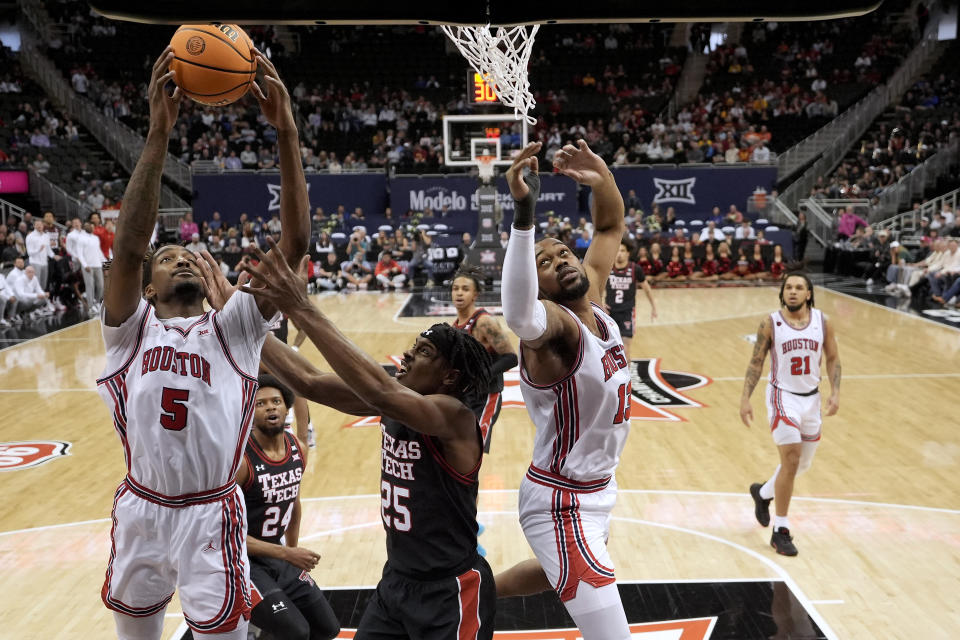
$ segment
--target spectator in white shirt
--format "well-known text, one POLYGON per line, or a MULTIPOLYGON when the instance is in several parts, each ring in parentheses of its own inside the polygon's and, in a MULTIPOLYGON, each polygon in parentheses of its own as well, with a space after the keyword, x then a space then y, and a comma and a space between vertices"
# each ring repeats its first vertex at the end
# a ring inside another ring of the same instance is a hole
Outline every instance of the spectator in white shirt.
POLYGON ((49 259, 53 257, 48 238, 44 230, 44 224, 41 220, 34 221, 34 231, 30 232, 25 238, 25 242, 30 265, 34 267, 41 289, 46 289, 48 271, 48 265, 49 259))
POLYGON ((751 162, 759 163, 764 162, 769 162, 771 158, 770 150, 766 147, 765 142, 761 141, 753 150, 750 157, 751 162))
POLYGON ((208 247, 206 243, 200 240, 200 236, 199 233, 193 233, 191 238, 191 242, 184 246, 189 252, 196 252, 207 251, 208 247))
POLYGON ((960 275, 960 250, 958 250, 958 239, 952 238, 948 241, 946 254, 944 258, 943 268, 935 273, 931 273, 926 276, 931 288, 932 297, 938 302, 943 303, 942 296, 946 287, 950 286, 954 276, 960 275))
POLYGON ((946 227, 951 229, 955 224, 956 220, 956 216, 954 211, 949 203, 944 203, 941 213, 946 227))
POLYGON ((80 70, 76 70, 71 77, 71 82, 75 91, 81 94, 86 94, 88 87, 88 79, 80 70))
POLYGON ((70 230, 67 234, 65 242, 68 255, 72 258, 75 263, 79 265, 79 253, 80 249, 79 244, 83 234, 82 224, 79 217, 74 217, 70 222, 71 226, 70 230))
POLYGON ((85 299, 87 304, 88 312, 92 315, 99 312, 99 307, 103 297, 104 282, 102 266, 104 262, 104 257, 100 247, 99 238, 92 233, 93 229, 92 223, 88 222, 83 227, 78 244, 78 258, 85 287, 85 299))
POLYGON ((35 171, 39 174, 45 174, 49 171, 50 167, 50 163, 46 160, 44 158, 42 154, 38 153, 32 165, 35 171))
POLYGON ((755 238, 755 230, 753 229, 749 220, 744 219, 740 227, 737 228, 735 232, 735 239, 742 240, 755 238))
POLYGON ((701 231, 700 238, 700 243, 705 243, 713 241, 722 242, 724 241, 724 236, 722 231, 716 227, 715 221, 708 221, 706 227, 701 231))
POLYGON ((31 312, 31 317, 51 315, 54 311, 49 294, 42 289, 33 265, 29 265, 25 268, 22 276, 17 279, 14 291, 19 303, 20 313, 31 312))
POLYGON ((17 316, 18 300, 13 290, 2 273, 0 273, 0 327, 9 327, 12 323, 6 318, 15 319, 17 316))

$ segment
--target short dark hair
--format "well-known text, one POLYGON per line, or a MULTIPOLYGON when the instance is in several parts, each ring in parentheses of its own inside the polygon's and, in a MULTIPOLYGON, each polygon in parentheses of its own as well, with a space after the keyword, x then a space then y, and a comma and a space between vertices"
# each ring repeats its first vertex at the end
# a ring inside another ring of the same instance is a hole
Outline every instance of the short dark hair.
POLYGON ((799 271, 791 271, 793 272, 788 272, 784 275, 779 294, 779 298, 781 306, 785 306, 784 294, 785 284, 790 277, 801 277, 805 282, 807 287, 810 292, 810 297, 806 302, 807 307, 810 308, 814 307, 814 291, 813 284, 809 276, 805 272, 799 271))
POLYGON ((258 388, 273 388, 278 390, 283 398, 285 404, 288 409, 292 407, 294 403, 295 397, 292 391, 284 385, 274 376, 270 374, 260 374, 257 380, 258 384, 258 388))

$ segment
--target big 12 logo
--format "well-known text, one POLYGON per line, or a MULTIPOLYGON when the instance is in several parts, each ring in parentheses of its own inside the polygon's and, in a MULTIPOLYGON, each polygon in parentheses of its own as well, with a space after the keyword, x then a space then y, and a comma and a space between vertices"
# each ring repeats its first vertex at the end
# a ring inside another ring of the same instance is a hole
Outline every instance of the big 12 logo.
POLYGON ((20 441, 0 443, 0 471, 10 471, 36 467, 52 460, 69 454, 71 443, 60 441, 20 441))

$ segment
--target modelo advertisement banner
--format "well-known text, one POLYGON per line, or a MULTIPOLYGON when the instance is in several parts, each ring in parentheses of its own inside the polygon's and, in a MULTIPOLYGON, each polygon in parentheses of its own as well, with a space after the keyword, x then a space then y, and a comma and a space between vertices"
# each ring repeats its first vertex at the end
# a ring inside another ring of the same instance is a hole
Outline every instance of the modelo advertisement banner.
POLYGON ((735 204, 740 211, 746 211, 747 200, 759 186, 769 193, 774 189, 777 176, 776 166, 751 167, 713 167, 643 168, 620 167, 612 170, 625 200, 630 189, 634 190, 645 212, 649 213, 653 204, 658 204, 664 213, 668 207, 674 207, 678 217, 690 219, 707 217, 714 206, 719 206, 722 212, 726 212, 731 204, 735 204))
MULTIPOLYGON (((235 222, 243 211, 251 218, 262 217, 267 220, 272 213, 279 213, 280 203, 280 173, 225 173, 193 176, 193 208, 195 221, 210 220, 214 211, 219 211, 224 221, 235 222)), ((306 175, 311 211, 321 206, 327 214, 336 211, 339 205, 343 205, 349 213, 359 206, 367 213, 381 214, 387 205, 386 174, 371 174, 306 175)))
POLYGON ((29 192, 29 177, 27 171, 0 171, 0 193, 25 193, 29 192))
MULTIPOLYGON (((476 178, 464 176, 436 176, 418 177, 398 176, 390 180, 390 205, 394 214, 403 214, 409 210, 422 211, 429 208, 434 211, 436 217, 445 205, 451 214, 458 215, 480 211, 476 194, 479 183, 476 178)), ((577 184, 568 177, 541 173, 541 193, 536 209, 539 214, 551 211, 570 216, 577 212, 577 184)), ((501 176, 495 179, 497 204, 503 209, 503 226, 512 223, 514 203, 505 179, 501 176)))

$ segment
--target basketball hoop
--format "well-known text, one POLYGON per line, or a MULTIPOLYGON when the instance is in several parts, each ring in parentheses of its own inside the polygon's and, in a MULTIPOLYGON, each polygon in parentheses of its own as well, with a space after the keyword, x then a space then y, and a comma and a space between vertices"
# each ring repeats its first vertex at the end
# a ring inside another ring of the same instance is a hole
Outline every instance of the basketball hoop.
POLYGON ((497 93, 503 103, 514 108, 514 115, 517 120, 524 119, 531 125, 536 124, 536 119, 528 113, 536 103, 530 90, 527 70, 535 35, 541 25, 533 25, 528 33, 526 26, 504 27, 493 27, 489 25, 459 26, 440 25, 443 30, 474 69, 497 93))
POLYGON ((484 155, 476 157, 479 177, 484 183, 486 183, 493 179, 495 168, 494 161, 496 157, 493 156, 484 155))

